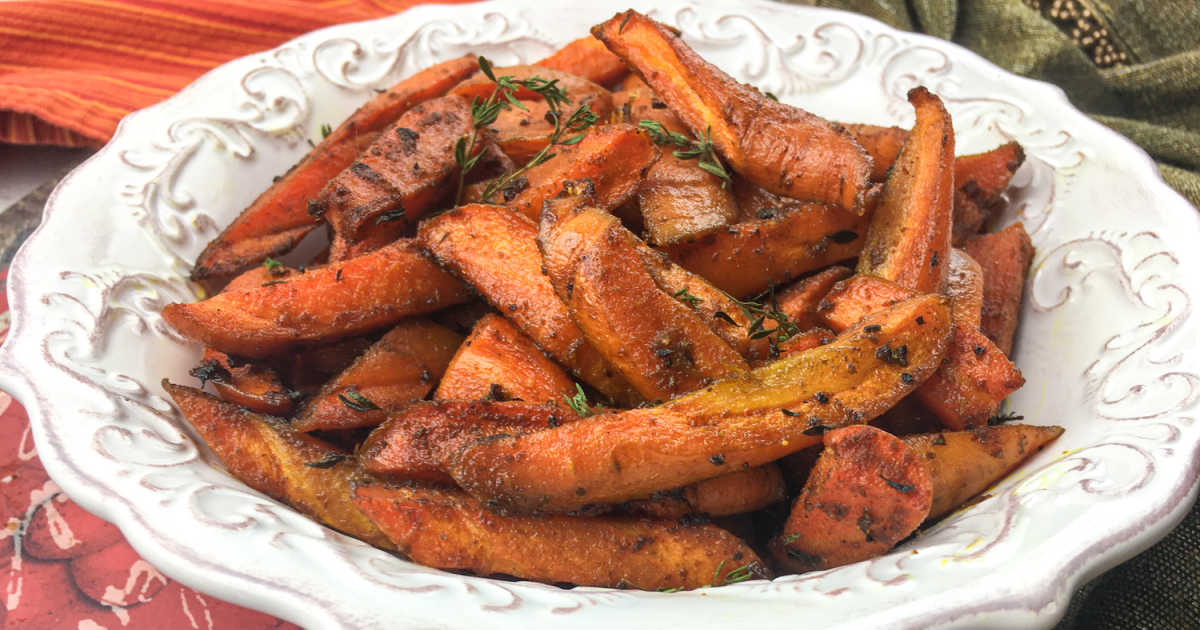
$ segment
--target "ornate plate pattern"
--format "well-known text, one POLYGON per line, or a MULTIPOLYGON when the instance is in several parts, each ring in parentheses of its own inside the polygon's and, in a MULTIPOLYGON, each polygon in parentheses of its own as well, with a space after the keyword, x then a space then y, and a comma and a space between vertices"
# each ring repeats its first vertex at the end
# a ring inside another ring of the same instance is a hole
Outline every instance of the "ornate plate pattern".
POLYGON ((14 325, 0 360, 0 384, 26 404, 45 468, 82 505, 119 525, 141 554, 172 577, 223 598, 315 628, 432 627, 523 627, 569 622, 578 627, 747 626, 864 627, 1049 626, 1061 615, 1074 586, 1153 543, 1177 523, 1194 499, 1200 459, 1200 428, 1195 423, 1200 386, 1199 330, 1190 297, 1200 292, 1197 255, 1200 215, 1164 185, 1144 152, 1074 110, 1057 88, 1004 73, 973 54, 941 41, 896 31, 861 16, 775 4, 674 0, 655 2, 654 16, 677 26, 701 53, 737 76, 818 113, 842 120, 908 125, 907 88, 922 83, 944 96, 954 117, 960 154, 983 150, 1009 138, 1021 141, 1031 158, 1016 179, 1012 217, 1026 222, 1038 247, 1016 354, 1029 383, 1009 403, 1031 422, 1068 427, 1060 441, 993 490, 990 498, 945 520, 886 557, 834 570, 676 595, 551 587, 454 575, 410 564, 325 529, 229 478, 186 428, 156 383, 164 376, 184 382, 200 351, 164 327, 158 310, 168 302, 195 298, 185 272, 202 246, 276 175, 303 155, 323 123, 340 121, 376 89, 440 60, 474 51, 503 64, 537 59, 629 4, 629 0, 549 5, 537 0, 514 0, 455 7, 425 6, 385 20, 329 28, 215 69, 168 101, 125 118, 112 143, 63 181, 47 205, 45 220, 14 263, 9 283, 14 325))

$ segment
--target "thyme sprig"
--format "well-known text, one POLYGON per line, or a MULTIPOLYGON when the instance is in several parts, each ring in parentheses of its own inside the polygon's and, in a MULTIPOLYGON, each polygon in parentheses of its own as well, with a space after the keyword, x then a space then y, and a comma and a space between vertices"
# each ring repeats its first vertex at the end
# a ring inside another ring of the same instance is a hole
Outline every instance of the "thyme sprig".
POLYGON ((747 329, 747 336, 752 339, 768 338, 773 348, 779 343, 786 341, 801 332, 799 326, 790 320, 786 313, 781 311, 775 299, 773 287, 765 293, 765 299, 761 301, 752 300, 744 301, 734 299, 750 322, 747 329), (767 320, 775 322, 775 328, 766 328, 765 324, 767 320))
POLYGON ((577 393, 573 396, 562 395, 567 405, 581 417, 585 418, 600 412, 604 408, 598 404, 593 407, 589 405, 588 398, 581 385, 576 382, 576 389, 577 393))
POLYGON ((676 132, 671 131, 657 121, 649 120, 641 120, 638 125, 648 132, 652 141, 661 146, 671 145, 679 148, 672 153, 678 159, 697 159, 697 166, 721 179, 723 188, 732 183, 731 177, 717 154, 710 136, 711 129, 706 130, 703 139, 695 139, 676 132))
POLYGON ((475 97, 472 102, 472 131, 457 141, 453 153, 460 169, 455 204, 461 202, 466 175, 478 164, 483 152, 476 153, 479 130, 496 121, 501 111, 515 107, 529 111, 514 95, 522 88, 538 94, 545 100, 549 109, 546 117, 555 127, 546 147, 533 156, 524 166, 491 182, 485 188, 482 201, 486 202, 499 191, 508 191, 525 171, 554 157, 550 151, 555 146, 566 146, 575 144, 582 140, 585 130, 600 120, 587 104, 581 105, 564 118, 562 106, 571 104, 565 89, 558 85, 558 79, 547 79, 537 76, 526 79, 517 79, 511 75, 496 76, 491 61, 480 55, 478 61, 481 72, 496 85, 486 101, 475 97))
POLYGON ((676 298, 685 303, 690 307, 694 307, 699 303, 703 301, 703 299, 690 293, 686 287, 684 287, 672 295, 676 298))

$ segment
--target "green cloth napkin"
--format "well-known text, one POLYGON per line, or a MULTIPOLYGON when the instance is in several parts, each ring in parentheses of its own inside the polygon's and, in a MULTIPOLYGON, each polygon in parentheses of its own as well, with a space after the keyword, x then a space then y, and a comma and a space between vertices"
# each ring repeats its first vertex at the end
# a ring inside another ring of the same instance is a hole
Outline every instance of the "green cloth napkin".
POLYGON ((1156 160, 1165 181, 1200 208, 1200 2, 1196 0, 1025 0, 1046 10, 1040 10, 1018 0, 815 0, 814 5, 859 12, 901 29, 922 32, 946 39, 977 52, 997 65, 1018 74, 1056 84, 1065 90, 1075 106, 1139 144, 1156 160), (1084 27, 1083 46, 1068 33, 1081 27, 1075 20, 1055 20, 1049 16, 1069 5, 1085 12, 1082 21, 1102 30, 1118 53, 1124 53, 1125 63, 1100 69, 1084 49, 1092 44, 1084 27), (1055 22, 1067 22, 1065 30, 1055 22))
MULTIPOLYGON (((997 65, 1018 74, 1056 84, 1064 89, 1076 107, 1139 144, 1156 160, 1164 180, 1200 208, 1200 0, 894 0, 784 0, 859 12, 898 28, 938 36, 977 52, 997 65)), ((1092 581, 1075 594, 1058 630, 1127 629, 1179 630, 1200 628, 1200 509, 1198 505, 1171 535, 1144 553, 1092 581)))

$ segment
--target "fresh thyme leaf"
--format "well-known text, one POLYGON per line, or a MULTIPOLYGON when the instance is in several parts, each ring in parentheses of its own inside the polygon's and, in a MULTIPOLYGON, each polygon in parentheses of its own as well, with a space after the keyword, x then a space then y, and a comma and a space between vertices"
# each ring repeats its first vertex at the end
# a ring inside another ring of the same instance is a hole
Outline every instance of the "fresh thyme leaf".
POLYGON ((357 392, 352 390, 348 390, 343 393, 339 393, 338 397, 345 406, 355 411, 362 412, 381 409, 374 402, 357 392))
POLYGON ((995 415, 987 419, 987 423, 989 426, 993 426, 1016 420, 1023 420, 1025 416, 1015 413, 1017 412, 1003 412, 995 415))
POLYGON ((405 209, 402 207, 382 213, 376 220, 375 223, 378 224, 404 219, 405 215, 405 209))
POLYGON ((597 405, 595 409, 589 406, 587 396, 580 384, 576 383, 576 387, 577 393, 573 396, 563 395, 567 405, 581 417, 587 417, 599 412, 601 406, 597 405))
POLYGON ((280 262, 272 258, 268 257, 264 260, 263 265, 270 274, 277 276, 286 274, 288 269, 280 262))
POLYGON ((750 564, 746 564, 731 571, 724 576, 719 586, 734 584, 746 581, 753 577, 753 572, 750 564))
POLYGON ((911 492, 916 488, 912 485, 894 481, 880 475, 880 478, 886 482, 890 487, 899 492, 906 493, 911 492))
POLYGON ((777 102, 779 101, 779 99, 776 95, 769 91, 764 91, 764 96, 769 99, 773 100, 777 102))
POLYGON ((328 137, 332 132, 332 128, 329 123, 325 123, 321 125, 320 130, 323 139, 328 137))
POLYGON ((791 544, 797 540, 802 536, 802 532, 794 532, 794 533, 783 536, 781 540, 782 544, 787 545, 791 544))
POLYGON ((228 383, 232 378, 230 372, 226 369, 215 359, 211 359, 203 362, 196 367, 188 371, 190 375, 200 380, 202 388, 209 381, 220 383, 228 383))
POLYGON ((689 307, 695 307, 699 302, 703 301, 702 298, 690 294, 686 288, 682 288, 672 296, 683 302, 687 303, 689 307))
POLYGON ((338 463, 346 459, 347 455, 340 453, 329 453, 321 459, 312 462, 308 462, 304 465, 312 468, 325 469, 331 468, 338 463))
POLYGON ((488 77, 491 81, 495 82, 496 80, 491 62, 484 56, 480 55, 477 61, 480 68, 484 75, 488 77))

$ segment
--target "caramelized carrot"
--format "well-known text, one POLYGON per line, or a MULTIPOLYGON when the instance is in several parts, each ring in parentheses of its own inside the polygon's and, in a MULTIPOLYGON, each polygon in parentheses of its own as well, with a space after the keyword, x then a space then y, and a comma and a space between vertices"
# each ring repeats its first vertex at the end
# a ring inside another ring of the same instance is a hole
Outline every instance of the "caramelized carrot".
MULTIPOLYGON (((953 327, 953 337, 941 367, 916 393, 921 401, 940 418, 944 425, 955 430, 982 425, 994 414, 1003 400, 1025 382, 1020 372, 989 339, 978 330, 956 323, 953 327)), ((875 310, 914 296, 915 292, 878 278, 857 275, 836 285, 820 307, 823 321, 836 331, 853 324, 875 310)))
POLYGON ((587 35, 571 42, 551 55, 535 63, 534 65, 573 74, 600 85, 609 86, 615 84, 628 74, 628 67, 607 49, 604 44, 591 35, 587 35))
POLYGON ((913 390, 938 367, 948 340, 951 315, 943 297, 921 296, 872 315, 828 344, 787 357, 743 376, 718 382, 657 407, 594 415, 584 420, 536 433, 474 441, 442 463, 459 485, 487 504, 519 511, 572 511, 587 505, 619 503, 747 467, 760 465, 816 443, 822 430, 871 420, 913 390), (906 366, 896 360, 895 350, 904 347, 906 366))
POLYGON ((167 305, 162 312, 164 319, 181 334, 218 350, 250 357, 263 357, 278 353, 291 346, 346 337, 394 324, 404 316, 431 312, 470 299, 469 290, 425 256, 412 241, 402 240, 368 255, 309 271, 284 282, 245 291, 223 293, 196 303, 167 305))
POLYGON ((783 500, 786 494, 782 473, 773 462, 764 465, 730 473, 683 487, 677 491, 661 493, 649 499, 630 502, 624 508, 636 514, 642 514, 656 518, 674 520, 693 515, 716 517, 752 512, 783 500))
POLYGON ((735 221, 739 210, 731 192, 720 178, 698 167, 695 160, 684 160, 666 152, 648 169, 638 192, 638 201, 643 217, 645 231, 650 242, 662 246, 697 238, 718 230, 735 221))
MULTIPOLYGON (((545 100, 521 102, 525 109, 514 107, 500 112, 495 121, 486 127, 486 138, 501 150, 507 156, 517 163, 524 165, 549 144, 555 128, 554 123, 546 117, 550 110, 545 100)), ((571 109, 584 104, 602 120, 607 120, 611 115, 613 107, 611 93, 603 90, 593 94, 572 95, 571 109)))
POLYGON ((752 549, 735 536, 717 526, 612 516, 596 517, 552 516, 548 517, 506 516, 489 511, 483 504, 458 490, 359 484, 354 490, 353 501, 388 535, 403 554, 424 565, 449 570, 465 570, 480 575, 503 574, 525 579, 579 585, 654 590, 695 588, 728 582, 732 574, 771 577, 752 549))
POLYGON ((1010 355, 1021 306, 1021 300, 1026 276, 1034 254, 1033 245, 1022 224, 1018 222, 997 233, 977 236, 968 240, 965 246, 968 253, 978 261, 982 271, 983 285, 981 329, 1005 355, 1010 355))
POLYGON ((353 162, 381 131, 412 106, 441 95, 478 69, 474 58, 464 57, 444 62, 409 77, 371 100, 335 129, 295 166, 270 186, 201 253, 192 272, 192 279, 198 280, 231 275, 272 256, 291 250, 318 222, 308 212, 308 201, 316 197, 330 179, 353 162))
POLYGON ((898 438, 874 427, 859 425, 833 431, 825 435, 825 446, 794 505, 775 548, 780 564, 796 572, 826 569, 865 560, 885 553, 915 530, 930 513, 933 491, 931 475, 922 458, 898 438))
POLYGON ((796 281, 776 294, 776 302, 780 311, 799 327, 805 329, 817 326, 820 322, 818 308, 823 299, 836 283, 854 274, 849 268, 842 266, 833 266, 796 281))
POLYGON ((345 429, 378 425, 391 413, 402 409, 417 400, 423 399, 435 386, 462 340, 458 334, 428 320, 410 318, 399 323, 369 348, 341 373, 324 385, 319 393, 308 402, 293 423, 294 429, 304 432, 316 430, 345 429))
POLYGON ((585 338, 542 271, 542 257, 535 242, 537 230, 529 220, 503 207, 475 204, 458 207, 426 222, 418 230, 418 239, 443 265, 475 287, 497 310, 504 314, 548 354, 569 369, 579 378, 604 394, 624 403, 636 404, 640 399, 585 338))
POLYGON ((891 170, 872 218, 857 270, 861 274, 875 275, 922 293, 944 292, 948 269, 953 201, 953 176, 954 136, 950 118, 940 100, 921 86, 909 91, 908 97, 916 112, 916 124, 891 170))
MULTIPOLYGON (((491 68, 495 77, 511 77, 518 82, 536 78, 555 82, 556 87, 565 92, 568 99, 573 100, 579 95, 607 92, 603 87, 585 77, 559 70, 538 65, 518 65, 520 66, 497 67, 491 68)), ((450 90, 450 94, 463 98, 467 101, 477 98, 481 101, 486 101, 497 87, 497 83, 483 73, 478 73, 455 86, 450 90)), ((543 95, 520 84, 512 93, 515 98, 522 101, 544 99, 543 95)))
POLYGON ((867 124, 847 123, 839 123, 864 149, 872 159, 872 166, 871 181, 885 182, 889 170, 895 162, 909 136, 909 130, 894 126, 888 127, 867 124))
POLYGON ((950 257, 947 281, 946 294, 950 299, 953 306, 955 319, 964 326, 970 328, 979 328, 983 302, 983 275, 980 265, 969 254, 957 248, 952 248, 950 257))
POLYGON ((221 352, 206 347, 200 366, 190 371, 193 376, 212 383, 215 391, 224 400, 247 408, 255 412, 280 417, 291 415, 298 394, 284 386, 275 370, 265 364, 239 361, 221 352))
POLYGON ((741 175, 772 192, 790 197, 833 204, 860 215, 865 209, 865 194, 871 170, 871 159, 848 133, 803 110, 767 98, 756 89, 736 81, 700 57, 667 27, 630 9, 593 28, 591 32, 643 79, 698 138, 710 138, 720 155, 741 175))
POLYGON ((574 382, 563 368, 543 354, 534 342, 503 316, 491 313, 480 320, 451 360, 434 395, 434 400, 519 400, 527 402, 562 402, 564 396, 572 396, 576 392, 574 382))

